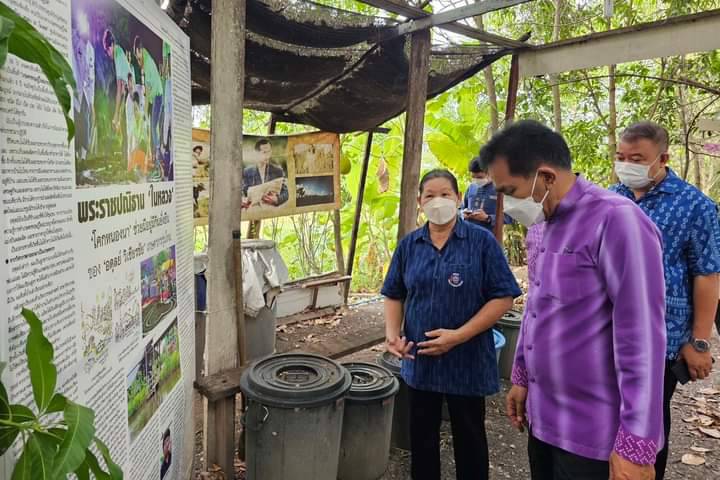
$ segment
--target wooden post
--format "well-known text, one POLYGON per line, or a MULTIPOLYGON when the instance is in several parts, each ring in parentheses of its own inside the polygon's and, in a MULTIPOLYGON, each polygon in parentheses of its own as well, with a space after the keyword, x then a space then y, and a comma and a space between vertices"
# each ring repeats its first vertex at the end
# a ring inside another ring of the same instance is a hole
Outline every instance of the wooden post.
POLYGON ((336 260, 336 267, 339 275, 344 276, 345 272, 344 256, 343 252, 341 224, 341 214, 340 209, 333 210, 332 222, 333 220, 334 237, 336 260))
MULTIPOLYGON (((244 90, 245 38, 246 0, 215 0, 213 4, 212 27, 212 86, 211 96, 213 117, 211 133, 211 183, 209 218, 208 318, 206 330, 207 357, 206 374, 210 375, 239 366, 242 345, 238 345, 238 327, 241 335, 245 316, 237 316, 242 310, 242 279, 235 264, 233 232, 240 230, 240 216, 242 196, 242 173, 239 166, 242 152, 242 117, 244 90)), ((207 464, 218 464, 229 478, 234 477, 234 431, 235 403, 234 396, 211 402, 204 400, 204 451, 207 464)))
POLYGON ((398 228, 398 240, 417 228, 417 205, 416 200, 420 174, 423 140, 424 119, 430 59, 431 39, 429 30, 423 30, 411 34, 411 53, 409 66, 407 104, 401 186, 399 223, 398 228))
MULTIPOLYGON (((517 100, 517 94, 519 83, 518 58, 516 54, 512 56, 506 105, 505 122, 506 127, 514 121, 517 100)), ((498 242, 502 247, 503 241, 504 215, 504 197, 502 193, 497 193, 496 216, 496 221, 494 233, 498 242)))
MULTIPOLYGON (((356 201, 355 215, 348 254, 347 266, 346 271, 348 276, 352 276, 358 236, 365 190, 369 167, 373 138, 373 131, 369 131, 366 143, 360 179, 356 201)), ((350 282, 348 282, 344 294, 344 302, 347 303, 350 287, 350 282)))

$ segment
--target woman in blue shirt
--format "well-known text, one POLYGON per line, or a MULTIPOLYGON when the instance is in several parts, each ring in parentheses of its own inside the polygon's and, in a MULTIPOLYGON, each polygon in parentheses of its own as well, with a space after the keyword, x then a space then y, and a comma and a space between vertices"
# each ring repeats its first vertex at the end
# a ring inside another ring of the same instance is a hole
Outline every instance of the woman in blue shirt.
POLYGON ((403 360, 401 373, 410 390, 412 473, 413 480, 440 480, 439 434, 443 396, 447 402, 451 419, 458 480, 487 480, 489 467, 487 442, 484 425, 485 409, 484 397, 498 392, 499 386, 492 327, 512 305, 513 298, 522 294, 498 244, 489 231, 459 219, 457 215, 460 197, 456 178, 446 170, 432 170, 421 179, 418 202, 429 221, 421 228, 409 234, 399 242, 382 289, 385 298, 386 344, 387 350, 403 360), (403 327, 406 337, 400 336, 403 327))
MULTIPOLYGON (((470 222, 488 229, 492 230, 496 223, 497 193, 485 167, 482 164, 479 157, 475 157, 469 164, 469 170, 472 177, 472 182, 468 187, 463 200, 462 207, 464 219, 470 222)), ((514 220, 506 214, 503 217, 504 224, 511 224, 514 220)))

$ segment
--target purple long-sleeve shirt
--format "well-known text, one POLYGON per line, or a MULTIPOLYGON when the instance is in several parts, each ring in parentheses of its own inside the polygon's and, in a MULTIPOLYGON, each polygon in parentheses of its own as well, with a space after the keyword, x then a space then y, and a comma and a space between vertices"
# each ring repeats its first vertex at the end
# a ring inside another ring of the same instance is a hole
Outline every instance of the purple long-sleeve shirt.
POLYGON ((535 274, 518 343, 512 378, 514 384, 528 387, 526 410, 533 437, 583 457, 607 461, 612 451, 637 464, 652 464, 664 441, 662 409, 665 341, 665 308, 661 237, 655 226, 634 203, 579 178, 546 223, 538 254, 535 274))

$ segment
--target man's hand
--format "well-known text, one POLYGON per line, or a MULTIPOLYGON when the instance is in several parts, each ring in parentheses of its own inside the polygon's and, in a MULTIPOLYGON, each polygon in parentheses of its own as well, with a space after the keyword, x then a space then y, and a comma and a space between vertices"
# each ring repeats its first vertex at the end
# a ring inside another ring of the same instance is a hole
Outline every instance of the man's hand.
POLYGON ((396 337, 386 337, 386 350, 395 356, 400 359, 407 359, 414 360, 414 356, 409 354, 409 353, 414 345, 413 341, 409 343, 405 337, 394 336, 396 337))
POLYGON ((251 201, 247 199, 246 199, 242 201, 241 209, 248 209, 251 205, 251 201))
POLYGON ((277 206, 279 202, 278 194, 274 192, 269 192, 262 196, 262 202, 266 204, 277 206))
POLYGON ((525 408, 528 392, 528 388, 517 385, 513 385, 506 397, 506 413, 512 424, 516 428, 521 432, 524 431, 524 426, 526 423, 525 408))
POLYGON ((692 381, 701 380, 707 378, 712 370, 712 355, 710 351, 703 353, 697 352, 692 345, 688 343, 682 347, 679 357, 686 361, 692 381))
POLYGON ((417 353, 421 355, 438 356, 446 353, 456 346, 463 342, 457 330, 445 329, 438 329, 425 333, 425 335, 434 340, 419 342, 418 345, 419 349, 417 353))
POLYGON ((486 222, 489 220, 489 216, 482 210, 476 210, 478 211, 469 212, 465 212, 463 217, 467 220, 472 220, 482 222, 486 222))
POLYGON ((610 480, 655 480, 655 470, 653 465, 641 465, 635 464, 623 458, 613 451, 611 454, 609 461, 610 467, 610 480))

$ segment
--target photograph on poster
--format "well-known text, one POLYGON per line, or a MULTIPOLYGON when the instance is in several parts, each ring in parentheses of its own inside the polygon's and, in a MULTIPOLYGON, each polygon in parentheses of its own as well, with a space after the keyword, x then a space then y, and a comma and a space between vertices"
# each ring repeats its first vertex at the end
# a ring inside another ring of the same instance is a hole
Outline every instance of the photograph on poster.
POLYGON ((302 207, 334 203, 335 199, 334 194, 334 176, 317 176, 315 177, 304 177, 296 179, 296 206, 302 207))
POLYGON ((80 322, 82 347, 83 369, 87 373, 97 365, 103 364, 107 358, 113 335, 113 298, 112 291, 109 287, 107 290, 96 293, 94 300, 90 306, 81 300, 80 309, 80 322))
POLYGON ((334 148, 332 144, 323 143, 315 144, 302 143, 296 144, 293 148, 293 157, 295 164, 295 171, 296 175, 333 175, 335 167, 335 161, 334 148))
POLYGON ((288 200, 287 137, 260 137, 248 136, 243 138, 243 210, 250 214, 258 210, 281 210, 289 207, 288 200))
POLYGON ((209 144, 202 142, 196 142, 193 137, 193 150, 192 154, 193 166, 193 214, 194 218, 204 218, 208 216, 209 212, 209 159, 210 149, 209 144))
POLYGON ((174 310, 177 304, 175 253, 175 245, 141 262, 141 287, 143 336, 147 335, 169 314, 174 310))
POLYGON ((128 424, 130 429, 131 439, 135 438, 143 429, 178 382, 181 376, 179 343, 177 319, 174 319, 169 327, 156 342, 148 341, 144 349, 141 360, 127 373, 128 424))
POLYGON ((161 435, 162 449, 162 455, 160 461, 160 480, 170 480, 172 477, 171 471, 172 461, 172 435, 170 426, 168 426, 161 435))
POLYGON ((73 113, 76 127, 75 146, 76 185, 85 187, 167 181, 174 180, 174 165, 172 141, 172 100, 171 46, 114 0, 72 0, 72 64, 77 87, 73 100, 73 113))

